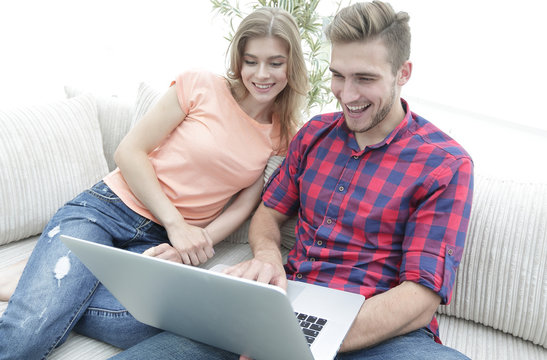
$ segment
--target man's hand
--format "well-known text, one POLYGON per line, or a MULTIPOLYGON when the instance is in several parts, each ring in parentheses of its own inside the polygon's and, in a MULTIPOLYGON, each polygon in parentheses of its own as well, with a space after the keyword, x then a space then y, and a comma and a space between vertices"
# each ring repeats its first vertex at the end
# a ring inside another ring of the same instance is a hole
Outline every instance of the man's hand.
POLYGON ((234 276, 278 286, 286 290, 287 284, 286 274, 282 264, 279 262, 274 260, 270 260, 266 257, 261 258, 256 257, 252 259, 235 265, 225 270, 224 273, 234 276))

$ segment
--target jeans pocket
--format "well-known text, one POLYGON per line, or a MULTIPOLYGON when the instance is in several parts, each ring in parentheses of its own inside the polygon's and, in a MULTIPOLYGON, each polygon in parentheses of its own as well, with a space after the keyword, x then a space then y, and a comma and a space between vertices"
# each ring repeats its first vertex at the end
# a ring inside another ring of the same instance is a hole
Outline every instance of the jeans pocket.
POLYGON ((95 197, 104 201, 111 202, 121 202, 121 200, 118 195, 117 195, 110 189, 108 185, 105 184, 103 179, 86 191, 89 194, 95 197))

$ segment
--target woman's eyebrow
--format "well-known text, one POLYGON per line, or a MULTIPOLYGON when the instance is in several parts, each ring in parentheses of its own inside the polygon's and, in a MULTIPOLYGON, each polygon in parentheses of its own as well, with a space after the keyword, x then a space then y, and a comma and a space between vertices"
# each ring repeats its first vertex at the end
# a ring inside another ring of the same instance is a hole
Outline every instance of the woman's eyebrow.
MULTIPOLYGON (((279 54, 281 55, 276 55, 268 57, 268 60, 279 59, 286 59, 287 57, 283 55, 279 54)), ((253 58, 258 58, 258 56, 249 53, 245 53, 242 55, 253 58)))

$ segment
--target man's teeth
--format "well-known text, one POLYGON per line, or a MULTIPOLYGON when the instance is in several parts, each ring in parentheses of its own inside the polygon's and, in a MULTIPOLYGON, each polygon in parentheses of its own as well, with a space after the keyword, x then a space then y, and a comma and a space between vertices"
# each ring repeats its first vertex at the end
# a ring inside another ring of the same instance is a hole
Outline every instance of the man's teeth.
POLYGON ((354 106, 347 105, 347 107, 350 111, 354 112, 363 110, 369 106, 371 105, 354 106))
POLYGON ((266 89, 271 87, 273 85, 271 84, 256 84, 255 82, 255 86, 261 89, 266 89))

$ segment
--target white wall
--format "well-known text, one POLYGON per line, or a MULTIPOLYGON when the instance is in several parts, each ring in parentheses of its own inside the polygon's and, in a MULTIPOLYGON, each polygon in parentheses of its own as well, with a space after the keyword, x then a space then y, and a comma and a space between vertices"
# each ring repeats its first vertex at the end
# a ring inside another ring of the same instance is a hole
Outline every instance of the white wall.
MULTIPOLYGON (((395 9, 410 13, 413 38, 412 57, 414 69, 412 78, 402 95, 409 100, 413 109, 451 134, 474 156, 477 172, 503 172, 507 177, 546 176, 544 157, 547 153, 547 122, 542 106, 547 75, 543 70, 545 29, 542 24, 547 8, 544 1, 472 0, 445 1, 427 0, 391 0, 395 9)), ((209 1, 169 0, 144 1, 138 0, 48 0, 0 0, 0 106, 5 107, 26 103, 46 102, 64 97, 64 84, 105 94, 115 94, 131 101, 139 81, 147 81, 159 89, 166 87, 177 73, 189 67, 204 67, 220 73, 224 72, 226 41, 223 37, 226 29, 223 19, 212 14, 209 1)), ((321 0, 320 12, 326 16, 334 12, 336 0, 321 0)))

